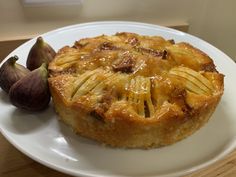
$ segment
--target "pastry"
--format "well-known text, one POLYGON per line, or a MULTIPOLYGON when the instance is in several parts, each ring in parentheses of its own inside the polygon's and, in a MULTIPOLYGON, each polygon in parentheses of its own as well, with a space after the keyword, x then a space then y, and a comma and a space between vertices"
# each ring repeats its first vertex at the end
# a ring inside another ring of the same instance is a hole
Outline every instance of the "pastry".
POLYGON ((203 126, 210 118, 221 98, 224 88, 223 80, 225 76, 217 71, 212 59, 205 53, 185 42, 175 43, 173 39, 167 40, 159 36, 146 36, 133 33, 122 32, 111 36, 105 35, 94 37, 81 39, 75 42, 72 47, 66 46, 59 50, 53 61, 49 63, 49 70, 50 74, 49 85, 55 109, 60 119, 71 127, 76 133, 110 146, 128 148, 147 148, 158 147, 172 144, 189 136, 203 126))

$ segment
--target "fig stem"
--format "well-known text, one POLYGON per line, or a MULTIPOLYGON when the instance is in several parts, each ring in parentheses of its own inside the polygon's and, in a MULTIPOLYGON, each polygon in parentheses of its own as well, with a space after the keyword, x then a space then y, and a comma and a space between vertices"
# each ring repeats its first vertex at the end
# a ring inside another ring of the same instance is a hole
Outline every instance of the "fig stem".
POLYGON ((43 46, 44 45, 44 41, 42 37, 40 37, 42 36, 38 37, 36 43, 38 44, 36 45, 43 46))
POLYGON ((9 64, 13 66, 14 66, 17 60, 19 59, 18 56, 14 55, 16 56, 12 56, 8 61, 9 64))

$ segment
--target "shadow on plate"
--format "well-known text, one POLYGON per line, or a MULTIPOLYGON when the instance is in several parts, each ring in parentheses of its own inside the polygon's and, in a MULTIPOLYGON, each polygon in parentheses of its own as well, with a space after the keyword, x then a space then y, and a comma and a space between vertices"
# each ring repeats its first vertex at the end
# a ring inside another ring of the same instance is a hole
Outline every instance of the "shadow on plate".
POLYGON ((60 131, 67 142, 67 143, 71 144, 72 143, 73 145, 73 142, 79 142, 77 143, 91 146, 100 146, 99 143, 93 140, 91 140, 85 137, 83 137, 73 131, 72 128, 67 125, 64 122, 60 121, 59 122, 59 127, 60 131))
POLYGON ((55 114, 51 105, 49 105, 49 106, 47 109, 40 112, 30 112, 18 109, 19 108, 16 108, 12 111, 10 116, 9 117, 9 125, 8 125, 12 133, 13 132, 19 134, 26 134, 35 131, 40 128, 46 125, 47 125, 50 120, 55 114))
POLYGON ((0 100, 5 104, 11 104, 7 93, 2 90, 0 90, 0 100))

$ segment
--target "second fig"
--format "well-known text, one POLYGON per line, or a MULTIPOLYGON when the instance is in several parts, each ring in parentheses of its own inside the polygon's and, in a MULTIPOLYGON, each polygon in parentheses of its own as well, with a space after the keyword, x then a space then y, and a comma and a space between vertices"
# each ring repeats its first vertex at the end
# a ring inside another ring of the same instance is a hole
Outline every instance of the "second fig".
POLYGON ((55 57, 56 53, 54 50, 49 44, 44 41, 42 37, 38 37, 35 44, 32 47, 29 52, 27 59, 26 65, 28 69, 32 71, 32 70, 36 69, 42 65, 42 63, 46 63, 47 64, 55 57))

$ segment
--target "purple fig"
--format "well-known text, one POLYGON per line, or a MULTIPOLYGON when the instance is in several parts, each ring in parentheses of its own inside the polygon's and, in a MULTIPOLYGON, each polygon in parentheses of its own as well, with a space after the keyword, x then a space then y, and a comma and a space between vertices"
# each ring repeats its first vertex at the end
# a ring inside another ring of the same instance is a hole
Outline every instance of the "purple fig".
POLYGON ((31 72, 26 76, 20 80, 15 83, 11 88, 9 92, 9 97, 12 104, 18 108, 30 111, 39 111, 45 109, 48 105, 50 101, 50 94, 48 86, 48 80, 47 82, 48 77, 48 73, 45 62, 40 67, 36 69, 31 72))
POLYGON ((0 86, 4 91, 8 93, 12 85, 19 80, 24 77, 31 72, 28 69, 21 65, 16 63, 16 62, 18 59, 18 57, 16 56, 12 56, 14 57, 10 57, 6 62, 4 62, 0 69, 0 86))
POLYGON ((44 41, 42 37, 38 37, 35 44, 31 48, 27 58, 26 65, 28 69, 32 71, 32 70, 36 69, 42 65, 42 63, 46 63, 47 64, 55 57, 56 53, 52 47, 44 41))

